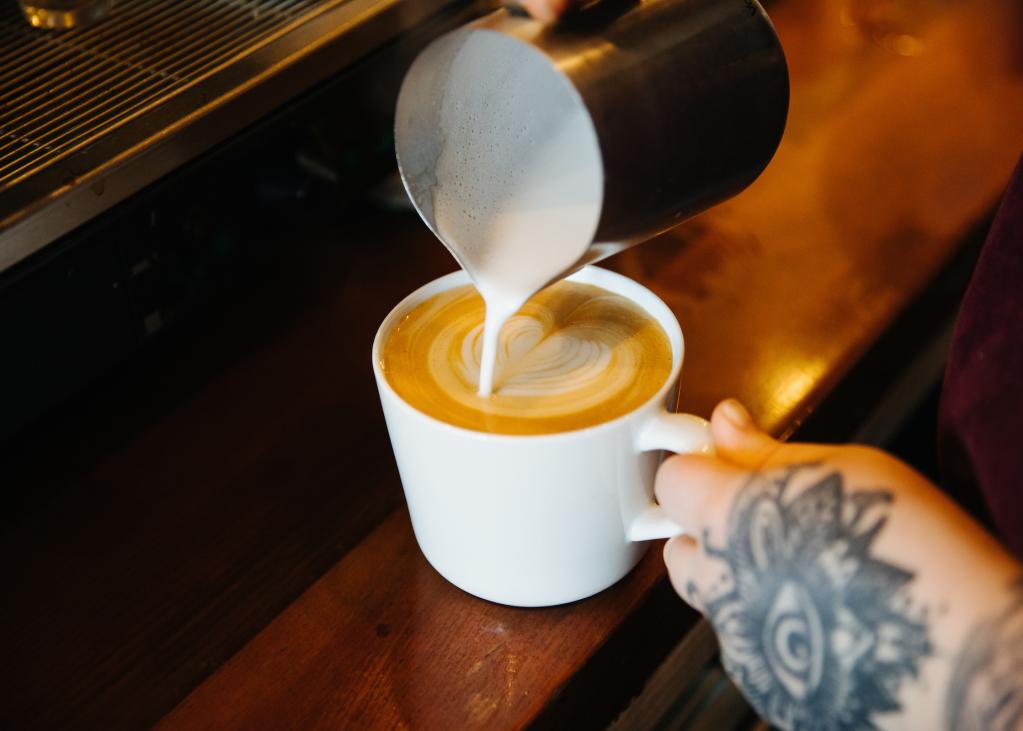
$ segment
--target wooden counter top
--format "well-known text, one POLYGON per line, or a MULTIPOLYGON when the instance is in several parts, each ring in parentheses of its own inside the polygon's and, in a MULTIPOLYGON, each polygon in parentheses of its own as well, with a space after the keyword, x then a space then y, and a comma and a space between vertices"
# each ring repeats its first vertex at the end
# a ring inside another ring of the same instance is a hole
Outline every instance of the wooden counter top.
MULTIPOLYGON (((377 323, 406 292, 453 267, 444 250, 411 215, 379 215, 311 237, 282 263, 276 283, 233 305, 246 324, 225 316, 167 352, 143 378, 107 379, 69 418, 27 445, 6 486, 49 496, 3 525, 0 555, 7 584, 1 616, 8 678, 0 702, 0 726, 127 728, 159 722, 162 728, 513 728, 585 717, 583 674, 612 673, 619 652, 623 699, 643 681, 630 673, 633 654, 655 662, 684 633, 694 616, 667 595, 657 545, 631 575, 599 596, 563 608, 518 610, 477 600, 446 583, 425 563, 412 537, 371 374, 368 351, 377 323)), ((914 3, 914 16, 880 23, 865 0, 788 0, 770 6, 792 69, 792 105, 786 137, 767 172, 741 196, 607 263, 652 288, 677 312, 687 339, 681 407, 705 414, 724 396, 739 396, 768 430, 786 436, 817 407, 930 281, 995 204, 1023 147, 1023 13, 1013 1, 914 3)), ((586 700, 595 710, 619 702, 613 692, 586 700)))

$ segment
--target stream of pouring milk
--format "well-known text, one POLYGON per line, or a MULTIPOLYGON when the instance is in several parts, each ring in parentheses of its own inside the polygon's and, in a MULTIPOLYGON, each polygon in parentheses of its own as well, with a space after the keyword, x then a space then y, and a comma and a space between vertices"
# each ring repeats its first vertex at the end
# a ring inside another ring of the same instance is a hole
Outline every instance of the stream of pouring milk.
POLYGON ((479 388, 479 395, 489 396, 494 388, 500 327, 538 290, 571 272, 586 253, 597 226, 602 203, 603 173, 597 138, 589 116, 574 90, 539 52, 503 35, 480 42, 481 36, 471 36, 454 56, 439 115, 442 146, 436 165, 432 202, 437 232, 476 285, 486 305, 479 388), (494 53, 494 42, 514 44, 504 56, 494 53))

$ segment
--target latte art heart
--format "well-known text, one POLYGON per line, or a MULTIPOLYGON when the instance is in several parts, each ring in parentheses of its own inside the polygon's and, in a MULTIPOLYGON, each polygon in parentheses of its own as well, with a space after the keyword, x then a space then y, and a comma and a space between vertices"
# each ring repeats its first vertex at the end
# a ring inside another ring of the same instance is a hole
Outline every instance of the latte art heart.
MULTIPOLYGON (((624 349, 618 354, 619 362, 613 362, 612 346, 607 332, 596 332, 591 328, 571 326, 558 330, 548 311, 512 317, 503 327, 497 361, 495 395, 529 397, 555 396, 574 390, 586 389, 608 378, 627 378, 630 353, 624 349)), ((478 382, 482 353, 482 325, 471 331, 463 342, 460 374, 467 383, 478 382)))
POLYGON ((663 330, 651 316, 630 300, 594 286, 564 281, 540 292, 503 326, 500 334, 493 394, 487 398, 477 395, 481 361, 484 304, 469 284, 438 295, 415 308, 388 336, 383 366, 387 379, 403 398, 427 414, 457 426, 499 433, 547 433, 577 429, 607 421, 629 412, 651 397, 666 381, 671 369, 671 347, 663 330))

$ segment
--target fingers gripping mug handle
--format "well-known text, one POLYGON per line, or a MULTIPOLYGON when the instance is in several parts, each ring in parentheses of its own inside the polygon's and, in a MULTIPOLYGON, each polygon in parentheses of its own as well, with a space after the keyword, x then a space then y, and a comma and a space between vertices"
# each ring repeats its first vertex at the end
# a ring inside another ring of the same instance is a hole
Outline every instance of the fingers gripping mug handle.
MULTIPOLYGON (((640 451, 665 450, 677 453, 691 453, 712 455, 714 451, 709 422, 699 417, 688 414, 679 414, 662 411, 639 432, 636 445, 640 451)), ((683 529, 655 502, 651 501, 648 507, 635 518, 629 527, 628 538, 631 542, 673 537, 684 533, 683 529)))

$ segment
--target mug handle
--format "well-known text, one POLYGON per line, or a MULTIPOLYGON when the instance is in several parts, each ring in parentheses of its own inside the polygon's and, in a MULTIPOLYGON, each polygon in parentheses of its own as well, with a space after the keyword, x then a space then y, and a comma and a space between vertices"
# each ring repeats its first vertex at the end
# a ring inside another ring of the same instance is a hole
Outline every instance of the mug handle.
MULTIPOLYGON (((682 454, 689 453, 714 455, 714 448, 708 420, 694 415, 673 413, 662 410, 640 430, 635 444, 639 451, 664 450, 682 454)), ((662 507, 652 500, 649 505, 633 520, 628 529, 627 538, 634 542, 675 537, 684 533, 683 529, 665 513, 662 507)))

